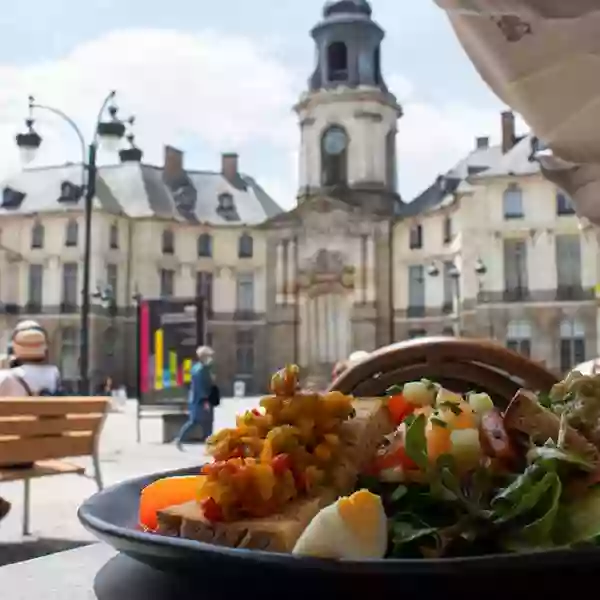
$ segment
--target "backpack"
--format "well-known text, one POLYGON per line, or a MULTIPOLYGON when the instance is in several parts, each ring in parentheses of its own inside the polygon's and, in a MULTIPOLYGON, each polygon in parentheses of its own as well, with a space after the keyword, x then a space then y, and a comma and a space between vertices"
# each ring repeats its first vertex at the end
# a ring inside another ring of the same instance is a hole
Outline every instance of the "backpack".
POLYGON ((218 386, 213 384, 211 387, 207 400, 211 406, 216 407, 220 405, 221 397, 220 390, 218 386))

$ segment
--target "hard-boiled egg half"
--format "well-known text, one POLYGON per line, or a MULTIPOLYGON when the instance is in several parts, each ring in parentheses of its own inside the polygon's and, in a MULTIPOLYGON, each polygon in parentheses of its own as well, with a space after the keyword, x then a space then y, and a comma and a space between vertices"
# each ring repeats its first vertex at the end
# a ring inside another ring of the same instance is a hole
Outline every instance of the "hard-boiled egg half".
POLYGON ((313 519, 298 540, 292 554, 324 558, 359 560, 384 558, 387 547, 387 520, 381 500, 378 496, 366 490, 360 490, 348 497, 342 497, 331 505, 321 510, 313 519))

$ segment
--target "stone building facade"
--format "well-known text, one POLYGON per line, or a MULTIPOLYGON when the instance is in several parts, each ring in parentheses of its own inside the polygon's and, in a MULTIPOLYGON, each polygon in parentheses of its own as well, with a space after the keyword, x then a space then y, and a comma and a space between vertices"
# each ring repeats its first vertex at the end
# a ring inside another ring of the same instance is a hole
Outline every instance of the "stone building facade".
MULTIPOLYGON (((357 349, 367 350, 412 337, 439 334, 493 338, 560 371, 598 354, 598 239, 596 231, 577 218, 564 195, 542 177, 531 155, 531 138, 516 136, 512 113, 500 115, 501 144, 491 146, 488 138, 477 138, 472 151, 413 200, 400 199, 397 186, 396 136, 402 134, 402 109, 387 88, 380 64, 383 30, 375 23, 367 0, 329 1, 312 33, 318 62, 295 108, 301 133, 298 200, 294 209, 284 212, 253 178, 242 173, 236 154, 223 154, 219 172, 186 169, 182 152, 167 145, 161 167, 132 162, 100 169, 93 217, 92 248, 92 289, 111 291, 109 306, 93 300, 91 343, 92 377, 97 382, 108 375, 135 388, 135 294, 148 298, 204 296, 208 303, 206 342, 215 348, 218 380, 227 394, 236 380, 246 381, 248 392, 264 392, 269 374, 286 362, 298 362, 306 376, 321 381, 329 377, 333 363, 357 349)), ((83 248, 83 223, 80 164, 23 171, 3 183, 0 207, 0 331, 6 336, 16 321, 27 316, 38 319, 49 330, 52 353, 68 381, 77 379, 79 315, 83 248)))

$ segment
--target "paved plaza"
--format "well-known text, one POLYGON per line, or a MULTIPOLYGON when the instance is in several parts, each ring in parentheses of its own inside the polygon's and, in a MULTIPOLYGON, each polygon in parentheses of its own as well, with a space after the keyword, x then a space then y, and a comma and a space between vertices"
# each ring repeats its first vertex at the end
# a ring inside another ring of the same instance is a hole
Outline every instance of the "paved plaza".
MULTIPOLYGON (((76 514, 77 508, 85 499, 96 491, 94 479, 73 475, 65 475, 31 481, 31 523, 32 537, 24 539, 21 534, 23 491, 23 482, 0 483, 0 494, 13 503, 13 509, 9 515, 0 525, 0 565, 58 549, 68 548, 79 543, 93 541, 94 537, 79 524, 76 514)), ((102 435, 100 447, 102 471, 106 487, 130 478, 162 471, 201 464, 205 458, 204 445, 188 445, 185 453, 179 452, 172 444, 166 445, 161 441, 162 421, 159 415, 142 418, 142 443, 136 443, 136 401, 130 400, 121 412, 113 412, 108 416, 102 435)), ((233 425, 236 413, 257 405, 258 398, 224 399, 215 412, 215 429, 233 425)), ((92 472, 91 460, 81 459, 71 459, 75 463, 86 467, 91 476, 92 472)))

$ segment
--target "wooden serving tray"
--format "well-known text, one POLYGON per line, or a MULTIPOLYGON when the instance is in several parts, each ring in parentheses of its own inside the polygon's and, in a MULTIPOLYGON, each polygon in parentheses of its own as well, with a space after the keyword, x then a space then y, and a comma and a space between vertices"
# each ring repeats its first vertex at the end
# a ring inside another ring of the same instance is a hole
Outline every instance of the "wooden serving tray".
POLYGON ((375 351, 367 358, 351 367, 333 382, 329 389, 357 396, 382 396, 391 385, 427 378, 457 392, 464 393, 472 390, 487 392, 499 406, 506 407, 519 388, 526 388, 532 391, 547 391, 558 381, 557 377, 543 366, 492 341, 463 338, 430 337, 406 341, 388 346, 375 351))

